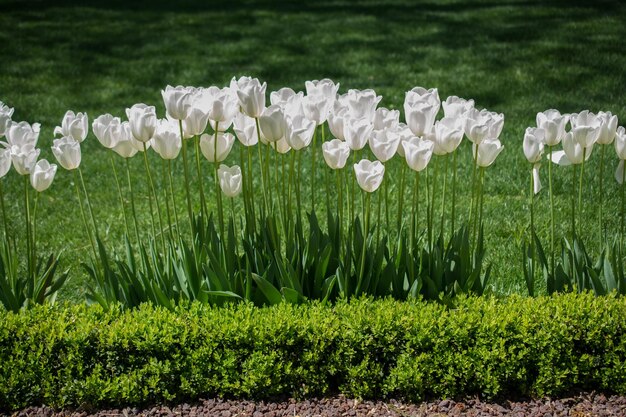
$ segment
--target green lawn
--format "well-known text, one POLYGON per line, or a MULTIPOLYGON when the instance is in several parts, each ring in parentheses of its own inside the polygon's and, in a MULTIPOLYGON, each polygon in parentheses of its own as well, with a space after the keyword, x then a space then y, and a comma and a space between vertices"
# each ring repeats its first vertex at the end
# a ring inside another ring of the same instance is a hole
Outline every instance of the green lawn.
MULTIPOLYGON (((443 100, 450 94, 475 99, 477 107, 505 113, 505 126, 501 137, 506 149, 487 173, 485 212, 489 259, 494 263, 493 286, 498 293, 526 292, 521 273, 520 243, 528 223, 528 165, 521 150, 524 129, 534 123, 536 113, 552 107, 568 113, 585 109, 610 111, 626 121, 626 53, 626 6, 618 1, 434 1, 317 1, 307 5, 283 1, 230 1, 218 6, 201 1, 81 1, 79 8, 71 1, 0 1, 0 100, 15 108, 14 119, 43 124, 39 141, 43 156, 51 159, 52 132, 67 109, 89 113, 90 121, 102 112, 122 116, 126 107, 138 102, 155 104, 160 115, 165 113, 159 90, 166 85, 225 86, 233 76, 251 75, 268 82, 268 92, 286 86, 302 90, 306 80, 328 77, 341 83, 340 93, 350 88, 372 88, 384 97, 380 105, 401 110, 405 92, 415 86, 437 87, 443 100)), ((81 224, 71 175, 60 169, 53 185, 40 201, 38 232, 46 249, 64 250, 63 265, 72 268, 72 279, 60 297, 81 300, 87 278, 79 263, 88 259, 89 249, 81 224)), ((108 155, 91 134, 83 145, 83 169, 103 235, 110 246, 119 246, 124 228, 108 155)), ((587 173, 584 228, 589 244, 596 249, 598 155, 593 156, 587 173)), ((611 147, 609 164, 605 172, 606 191, 605 214, 610 231, 619 224, 619 193, 612 176, 617 162, 611 147)), ((568 229, 570 170, 556 169, 555 176, 559 220, 558 235, 568 229)), ((3 180, 10 218, 21 224, 21 183, 15 171, 3 180)), ((144 180, 141 159, 132 159, 143 219, 148 224, 147 184, 144 180)), ((463 149, 461 212, 468 205, 469 171, 469 146, 465 143, 463 149)), ((538 223, 548 226, 547 195, 544 191, 538 201, 538 223)), ((177 160, 177 183, 183 208, 182 168, 177 160)), ((397 176, 400 161, 395 161, 388 175, 397 176)), ((239 163, 236 151, 226 163, 239 163)), ((158 156, 150 154, 155 165, 158 156)))

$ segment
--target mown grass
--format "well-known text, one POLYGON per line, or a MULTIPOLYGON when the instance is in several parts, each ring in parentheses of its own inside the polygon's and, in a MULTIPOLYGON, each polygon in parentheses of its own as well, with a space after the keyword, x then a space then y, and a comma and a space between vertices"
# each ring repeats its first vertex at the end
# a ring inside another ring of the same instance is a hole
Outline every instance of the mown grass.
MULTIPOLYGON (((303 90, 305 80, 327 77, 341 83, 341 92, 349 88, 372 88, 385 97, 380 105, 401 109, 405 91, 417 85, 438 88, 443 99, 450 94, 477 100, 475 105, 506 114, 502 140, 506 149, 487 173, 485 204, 485 228, 496 293, 526 292, 521 271, 520 244, 528 223, 528 165, 520 149, 525 127, 533 124, 536 113, 552 107, 569 113, 585 109, 610 111, 626 121, 624 41, 626 6, 617 1, 425 1, 319 1, 308 4, 283 1, 234 1, 212 4, 200 1, 121 1, 85 0, 78 6, 70 1, 0 1, 0 99, 16 109, 13 119, 43 123, 39 142, 44 157, 51 158, 52 131, 67 109, 87 112, 91 119, 106 112, 123 117, 125 108, 137 102, 155 104, 160 115, 165 114, 159 90, 167 84, 206 86, 227 84, 232 76, 252 75, 268 82, 268 92, 285 86, 303 90)), ((72 268, 72 279, 60 297, 81 301, 87 279, 79 264, 88 258, 88 245, 81 227, 71 174, 59 170, 55 183, 40 201, 38 233, 45 249, 64 251, 63 264, 72 268)), ((113 247, 122 243, 123 225, 108 155, 91 134, 83 145, 83 169, 105 240, 113 247)), ((594 155, 587 171, 583 231, 590 245, 597 250, 598 176, 598 155, 594 155)), ((610 237, 619 223, 619 197, 613 174, 617 161, 612 150, 605 174, 605 215, 610 237)), ((559 237, 569 228, 570 170, 555 169, 559 237)), ((21 182, 14 172, 4 180, 10 217, 16 228, 21 224, 21 182)), ((131 160, 144 223, 148 225, 147 188, 139 157, 131 160)), ((469 146, 464 144, 461 172, 461 213, 469 204, 469 146)), ((538 224, 548 227, 547 196, 544 191, 538 201, 538 224)), ((183 208, 182 168, 177 160, 176 169, 180 203, 183 208)), ((400 161, 393 162, 388 176, 397 178, 400 161)), ((238 163, 237 151, 226 162, 238 163)), ((547 238, 547 228, 540 233, 547 238)))

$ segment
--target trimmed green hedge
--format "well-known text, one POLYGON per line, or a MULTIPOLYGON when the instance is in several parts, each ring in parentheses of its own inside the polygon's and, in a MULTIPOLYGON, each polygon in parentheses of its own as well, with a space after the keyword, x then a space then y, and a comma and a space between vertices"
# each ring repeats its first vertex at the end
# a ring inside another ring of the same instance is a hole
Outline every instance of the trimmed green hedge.
POLYGON ((626 298, 568 294, 549 298, 526 298, 514 296, 499 300, 487 297, 460 299, 454 311, 433 303, 361 300, 326 306, 317 303, 259 308, 242 304, 220 309, 194 303, 173 312, 147 305, 135 310, 106 312, 96 306, 39 307, 20 314, 0 313, 0 410, 13 410, 31 405, 103 407, 117 405, 133 405, 216 396, 261 398, 284 394, 300 397, 336 393, 369 398, 402 397, 410 400, 478 394, 491 398, 502 395, 556 395, 573 390, 597 390, 626 393, 626 298))

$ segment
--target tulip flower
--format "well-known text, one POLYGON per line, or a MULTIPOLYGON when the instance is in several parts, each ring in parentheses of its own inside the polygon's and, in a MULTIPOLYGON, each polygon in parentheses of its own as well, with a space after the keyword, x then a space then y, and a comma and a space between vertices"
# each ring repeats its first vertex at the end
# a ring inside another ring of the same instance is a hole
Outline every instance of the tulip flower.
POLYGON ((200 146, 203 156, 210 162, 221 162, 226 159, 235 141, 235 137, 229 133, 218 132, 217 135, 202 134, 200 138, 200 146), (217 147, 216 144, 216 138, 217 140, 217 147))
POLYGON ((7 141, 10 146, 15 146, 22 147, 28 145, 35 147, 37 143, 40 131, 40 124, 36 123, 30 124, 26 122, 14 122, 10 121, 8 127, 5 133, 7 141))
POLYGON ((504 147, 498 139, 485 139, 478 144, 473 144, 473 154, 476 155, 476 162, 478 166, 484 168, 488 167, 493 163, 504 147))
POLYGON ((258 141, 258 138, 256 130, 256 126, 254 118, 252 118, 242 113, 238 113, 235 117, 233 123, 233 129, 237 137, 241 144, 248 147, 256 145, 258 141))
POLYGON ((431 141, 421 139, 417 137, 414 137, 404 141, 401 145, 404 149, 405 159, 409 167, 413 170, 419 172, 425 169, 428 165, 432 156, 434 148, 434 143, 431 141))
POLYGON ((369 144, 370 148, 378 160, 384 163, 391 159, 397 151, 400 141, 400 135, 391 129, 385 129, 383 130, 375 130, 371 136, 370 135, 369 144))
POLYGON ((400 142, 398 147, 397 152, 404 160, 405 157, 404 149, 402 143, 412 138, 416 138, 416 137, 408 126, 404 123, 400 122, 396 128, 396 132, 400 137, 400 142))
POLYGON ((601 126, 600 129, 600 133, 598 137, 597 142, 599 144, 607 145, 612 143, 616 135, 616 131, 618 122, 617 116, 612 114, 611 112, 599 112, 597 116, 600 121, 601 126))
POLYGON ((583 146, 587 142, 588 136, 587 134, 575 136, 572 132, 568 132, 565 136, 562 142, 563 150, 559 151, 553 152, 552 157, 552 162, 561 166, 578 165, 589 159, 593 148, 593 143, 588 147, 583 146))
POLYGON ((221 164, 218 170, 218 175, 219 179, 220 187, 222 191, 227 197, 232 198, 236 197, 241 193, 242 189, 242 173, 240 168, 237 164, 229 168, 228 166, 221 164))
POLYGON ((335 84, 332 80, 328 79, 319 80, 307 81, 305 83, 306 92, 307 96, 322 96, 330 101, 330 106, 332 106, 336 98, 337 93, 340 85, 339 83, 335 84))
POLYGON ((417 103, 428 103, 436 108, 436 114, 438 112, 441 104, 437 88, 426 89, 418 86, 409 91, 405 95, 405 106, 411 107, 417 103))
POLYGON ((531 164, 535 164, 541 160, 544 149, 545 137, 545 131, 541 128, 534 128, 530 127, 526 129, 523 141, 523 150, 525 155, 527 159, 531 164))
POLYGON ((0 178, 4 177, 8 172, 10 169, 12 161, 11 152, 12 151, 8 148, 0 148, 0 178))
POLYGON ((265 95, 267 84, 265 83, 261 84, 257 78, 242 77, 238 80, 232 79, 231 84, 231 89, 236 92, 241 108, 246 115, 253 118, 258 118, 262 114, 265 107, 265 95))
MULTIPOLYGON (((111 149, 119 155, 124 158, 128 158, 132 157, 139 151, 143 151, 144 143, 136 140, 132 134, 129 122, 122 122, 119 135, 115 144, 111 149)), ((146 142, 146 147, 150 146, 151 142, 146 142)))
POLYGON ((537 127, 542 128, 545 134, 545 145, 552 147, 560 143, 566 134, 565 126, 569 120, 570 115, 562 115, 558 110, 550 109, 537 114, 536 119, 537 127))
POLYGON ((413 133, 417 136, 422 136, 431 129, 435 121, 438 110, 439 109, 432 104, 427 102, 419 102, 409 105, 407 105, 405 101, 405 113, 406 123, 413 133))
MULTIPOLYGON (((187 118, 191 109, 192 89, 181 86, 173 87, 169 85, 165 89, 161 91, 162 96, 166 109, 168 115, 177 120, 183 120, 187 118)), ((147 140, 142 140, 136 136, 137 139, 147 143, 147 140)))
POLYGON ((128 119, 131 132, 134 138, 139 141, 145 143, 149 141, 153 136, 157 126, 157 120, 155 107, 140 103, 126 109, 126 112, 128 119))
POLYGON ((177 132, 176 126, 172 123, 166 120, 162 120, 153 137, 152 141, 152 147, 163 159, 168 160, 175 159, 179 154, 182 147, 182 143, 179 132, 177 132))
POLYGON ((400 112, 397 110, 390 110, 381 106, 380 108, 377 108, 374 114, 373 124, 374 130, 391 129, 395 129, 399 123, 400 112))
POLYGON ((351 150, 359 150, 363 148, 371 135, 373 128, 370 119, 364 118, 358 119, 349 119, 344 122, 344 138, 351 150))
POLYGON ((114 147, 122 134, 122 124, 119 117, 114 117, 109 114, 104 114, 95 119, 92 124, 92 129, 99 142, 106 148, 110 149, 114 147))
POLYGON ((10 124, 12 116, 14 112, 14 108, 10 108, 2 102, 0 100, 0 137, 4 136, 10 124))
POLYGON ((616 129, 616 134, 614 144, 617 155, 620 160, 618 167, 615 174, 616 181, 620 184, 624 183, 623 182, 624 160, 626 160, 626 132, 625 127, 621 126, 616 129))
POLYGON ((470 109, 474 108, 474 99, 466 100, 462 98, 455 96, 449 96, 442 104, 445 118, 452 118, 461 119, 470 109))
POLYGON ((289 152, 292 148, 289 143, 286 139, 286 137, 284 137, 279 140, 275 142, 272 142, 270 145, 274 150, 280 154, 285 154, 289 152))
POLYGON ((338 139, 334 139, 322 144, 323 155, 326 163, 332 170, 342 169, 345 165, 350 153, 350 149, 347 143, 342 141, 338 139))
POLYGON ((432 138, 434 142, 434 153, 437 155, 443 155, 451 153, 455 151, 461 143, 464 133, 463 129, 458 123, 458 119, 450 117, 444 117, 444 118, 436 122, 434 126, 432 138))
POLYGON ((52 183, 56 173, 57 169, 57 164, 50 164, 47 160, 43 159, 36 163, 30 175, 30 181, 33 188, 38 192, 42 192, 49 188, 52 183))
POLYGON ((359 163, 353 165, 358 185, 365 191, 369 193, 376 191, 380 186, 384 177, 385 167, 380 161, 375 161, 373 162, 363 158, 359 163))
POLYGON ((287 125, 283 111, 281 107, 277 105, 272 105, 263 111, 263 112, 259 118, 259 125, 264 137, 270 142, 275 142, 281 139, 285 136, 287 125))
MULTIPOLYGON (((186 138, 190 138, 194 136, 200 135, 205 132, 207 126, 209 122, 209 114, 201 108, 196 106, 192 106, 187 117, 182 121, 183 130, 183 134, 186 138)), ((179 138, 180 140, 180 132, 178 132, 179 138)), ((225 126, 226 129, 230 126, 225 126)))
POLYGON ((570 122, 572 127, 571 132, 574 141, 581 145, 584 148, 589 148, 596 143, 601 132, 601 121, 596 115, 586 110, 585 110, 577 114, 576 113, 570 114, 570 122))
POLYGON ((382 100, 382 96, 377 96, 374 90, 368 89, 360 91, 361 90, 350 89, 346 95, 342 100, 347 106, 349 110, 349 117, 352 119, 358 119, 365 118, 369 123, 373 122, 375 110, 378 104, 382 100))
POLYGON ((329 114, 328 119, 327 119, 329 128, 332 134, 338 139, 344 140, 344 126, 347 119, 349 111, 347 107, 343 107, 336 101, 333 110, 329 114))
POLYGON ((62 126, 56 126, 53 133, 56 137, 57 133, 62 136, 69 137, 80 143, 85 139, 88 133, 88 117, 86 113, 80 113, 75 114, 72 110, 67 110, 62 121, 62 126))
MULTIPOLYGON (((40 153, 40 149, 35 148, 32 144, 28 143, 26 145, 20 146, 15 145, 11 147, 11 158, 15 169, 19 175, 29 175, 36 162, 40 153)), ((77 142, 73 142, 77 144, 77 142)))
POLYGON ((330 109, 333 104, 333 100, 329 99, 325 96, 321 95, 308 95, 302 98, 302 106, 305 116, 310 120, 316 123, 316 125, 321 125, 327 120, 330 109))
POLYGON ((81 160, 81 151, 79 143, 70 137, 65 136, 60 139, 55 139, 53 142, 52 151, 57 160, 62 167, 67 170, 72 170, 79 167, 81 160))
POLYGON ((315 122, 302 115, 298 115, 293 118, 288 118, 286 126, 286 132, 285 139, 289 146, 295 150, 300 150, 306 147, 308 147, 312 140, 315 128, 315 122))
POLYGON ((502 131, 504 120, 504 115, 489 111, 485 109, 479 111, 473 107, 466 114, 464 127, 465 133, 469 140, 475 144, 479 144, 483 140, 487 138, 493 139, 497 139, 502 131))
POLYGON ((296 93, 292 88, 284 87, 279 90, 271 92, 270 95, 270 101, 271 105, 278 105, 282 107, 296 96, 304 97, 302 92, 296 93))
POLYGON ((212 87, 205 89, 201 95, 199 106, 208 114, 209 123, 214 130, 217 124, 219 131, 226 131, 232 124, 233 120, 239 111, 239 101, 235 91, 228 87, 220 89, 216 87, 212 87))

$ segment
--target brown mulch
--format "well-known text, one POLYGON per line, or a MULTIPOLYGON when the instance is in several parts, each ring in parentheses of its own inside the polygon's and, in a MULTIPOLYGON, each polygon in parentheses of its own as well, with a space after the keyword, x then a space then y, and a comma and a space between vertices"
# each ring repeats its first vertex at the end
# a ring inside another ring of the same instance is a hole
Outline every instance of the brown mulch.
POLYGON ((412 404, 395 401, 362 401, 340 397, 296 401, 292 400, 261 402, 212 399, 193 404, 182 404, 175 406, 158 406, 147 409, 130 408, 92 411, 58 411, 45 407, 33 407, 14 413, 13 416, 21 417, 40 416, 50 417, 63 416, 80 417, 93 416, 104 417, 157 416, 162 417, 179 416, 254 417, 279 417, 283 416, 316 417, 345 416, 349 417, 372 416, 395 416, 399 417, 418 416, 497 416, 541 417, 572 416, 578 417, 626 416, 626 396, 606 396, 602 394, 589 393, 566 398, 519 401, 506 401, 498 403, 484 402, 478 399, 470 399, 462 401, 447 400, 412 404))

